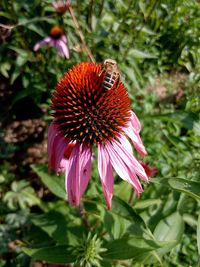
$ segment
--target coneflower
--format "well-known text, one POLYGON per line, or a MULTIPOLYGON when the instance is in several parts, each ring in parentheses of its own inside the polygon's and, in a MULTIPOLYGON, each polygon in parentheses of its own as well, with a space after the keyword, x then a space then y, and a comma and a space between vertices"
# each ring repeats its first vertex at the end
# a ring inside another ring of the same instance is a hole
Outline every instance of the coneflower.
POLYGON ((63 14, 67 11, 68 11, 71 6, 71 2, 70 0, 64 1, 66 0, 54 0, 52 4, 55 9, 57 13, 62 14, 63 14))
POLYGON ((68 42, 67 38, 62 29, 58 26, 55 26, 51 28, 49 36, 46 37, 42 40, 36 43, 33 49, 35 51, 39 50, 42 46, 47 45, 54 47, 58 50, 58 54, 61 56, 66 58, 69 59, 69 51, 68 42))
POLYGON ((112 200, 114 179, 112 167, 114 168, 118 175, 123 179, 130 183, 138 195, 143 191, 142 187, 138 178, 148 182, 148 178, 143 167, 134 156, 132 152, 132 147, 129 141, 130 139, 141 156, 146 155, 146 150, 140 138, 139 133, 141 128, 140 123, 135 114, 131 111, 129 98, 126 89, 121 81, 115 83, 111 89, 105 91, 103 85, 104 75, 98 76, 102 69, 102 65, 94 63, 85 62, 77 65, 64 74, 57 86, 53 95, 52 102, 52 106, 54 119, 49 128, 48 137, 49 170, 54 170, 58 173, 64 170, 65 174, 66 188, 70 204, 75 206, 79 205, 82 196, 87 187, 91 174, 91 168, 92 148, 96 145, 98 152, 98 168, 103 190, 108 208, 110 209, 112 200))

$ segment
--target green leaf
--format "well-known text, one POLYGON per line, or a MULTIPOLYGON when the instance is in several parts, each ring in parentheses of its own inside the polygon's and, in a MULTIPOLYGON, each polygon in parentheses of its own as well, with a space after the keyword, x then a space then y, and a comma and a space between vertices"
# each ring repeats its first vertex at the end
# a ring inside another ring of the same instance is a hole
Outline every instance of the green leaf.
POLYGON ((174 244, 174 241, 167 242, 163 242, 151 240, 144 239, 137 237, 123 237, 125 238, 118 239, 108 243, 108 244, 104 245, 104 247, 108 250, 101 255, 105 258, 110 259, 122 260, 129 259, 134 259, 141 258, 141 256, 145 256, 147 252, 152 251, 170 244, 170 245, 174 244))
POLYGON ((161 241, 178 240, 176 241, 180 240, 181 237, 183 232, 184 226, 183 220, 181 215, 177 212, 176 212, 161 220, 157 225, 154 231, 154 235, 156 239, 161 241))
POLYGON ((153 178, 152 177, 151 182, 165 186, 170 187, 171 189, 185 193, 195 199, 200 199, 200 182, 188 180, 180 178, 175 178, 171 177, 173 178, 153 178))
POLYGON ((67 221, 65 217, 61 213, 54 211, 50 211, 49 213, 40 215, 36 215, 31 217, 31 222, 32 220, 33 224, 39 227, 51 237, 60 244, 62 244, 62 245, 67 243, 67 221))
POLYGON ((25 50, 14 46, 9 46, 9 50, 10 49, 14 51, 19 55, 25 58, 28 58, 29 57, 29 53, 25 50))
POLYGON ((121 199, 115 196, 112 201, 112 213, 114 213, 122 217, 131 222, 131 233, 133 234, 141 237, 142 236, 145 234, 147 234, 147 236, 151 236, 151 232, 146 225, 142 219, 132 208, 132 207, 125 202, 121 199))
POLYGON ((8 71, 10 70, 11 66, 11 64, 7 62, 5 62, 1 64, 0 67, 0 71, 3 76, 7 78, 9 78, 9 74, 8 71))
POLYGON ((41 207, 42 207, 42 205, 41 201, 36 195, 34 190, 31 186, 30 187, 28 182, 24 180, 19 180, 21 181, 16 181, 12 182, 11 186, 11 190, 13 191, 8 191, 5 195, 3 199, 11 209, 14 209, 18 207, 18 205, 21 209, 25 209, 32 206, 37 205, 41 207))
POLYGON ((198 136, 200 136, 200 120, 196 122, 194 122, 193 129, 194 133, 198 136))
POLYGON ((153 205, 160 205, 162 202, 162 200, 158 199, 148 199, 146 200, 139 200, 134 206, 135 209, 144 209, 149 207, 153 205))
POLYGON ((190 112, 181 111, 177 111, 177 112, 170 113, 158 115, 151 115, 151 118, 155 118, 160 120, 172 122, 176 123, 182 126, 187 129, 192 130, 196 121, 198 121, 198 117, 197 114, 190 112))
POLYGON ((117 215, 110 212, 107 212, 104 217, 104 225, 106 229, 112 237, 112 239, 116 239, 122 237, 123 233, 124 234, 127 227, 128 226, 130 225, 130 222, 123 218, 117 215))
POLYGON ((131 185, 123 181, 122 181, 119 183, 114 185, 114 189, 115 195, 119 197, 119 198, 124 200, 124 201, 128 202, 129 199, 132 191, 133 190, 131 186, 129 186, 131 185))
POLYGON ((169 216, 161 220, 157 225, 154 231, 154 235, 157 240, 164 241, 174 241, 174 243, 169 244, 165 247, 158 250, 157 249, 157 253, 160 255, 163 255, 168 252, 179 243, 182 237, 184 230, 184 224, 183 220, 181 216, 177 211, 169 216))
POLYGON ((144 59, 154 59, 158 57, 156 56, 151 54, 135 49, 130 49, 128 53, 128 56, 135 58, 144 59))
POLYGON ((12 21, 13 18, 12 15, 6 12, 0 11, 0 17, 4 17, 12 21))
POLYGON ((33 165, 31 166, 35 173, 40 177, 42 181, 48 188, 52 193, 61 198, 65 200, 66 200, 66 193, 65 188, 64 181, 63 177, 60 177, 52 174, 48 174, 48 170, 46 166, 40 165, 33 165))
MULTIPOLYGON (((39 247, 55 246, 55 241, 45 232, 39 227, 33 224, 31 224, 24 240, 26 242, 27 240, 29 243, 31 239, 31 244, 33 244, 37 246, 37 248, 39 243, 39 247)), ((26 245, 27 245, 27 243, 23 244, 26 245)))
POLYGON ((26 90, 22 90, 18 92, 17 92, 13 98, 11 103, 12 103, 13 106, 15 103, 23 98, 27 97, 28 93, 28 91, 26 90))
POLYGON ((18 67, 22 67, 28 60, 28 53, 26 56, 18 55, 16 60, 16 64, 18 67))
POLYGON ((133 83, 136 88, 139 89, 140 89, 140 86, 137 78, 136 77, 135 73, 133 69, 128 67, 124 67, 124 72, 133 83))
POLYGON ((197 241, 198 253, 200 256, 200 213, 198 217, 197 228, 197 241))
POLYGON ((72 252, 73 252, 73 247, 69 246, 53 246, 51 247, 47 247, 38 249, 34 249, 23 247, 22 248, 23 251, 33 259, 36 260, 43 260, 48 262, 49 263, 70 263, 75 261, 76 259, 72 252))
POLYGON ((125 202, 121 199, 116 196, 114 196, 112 202, 112 212, 117 214, 122 217, 123 217, 128 220, 137 222, 139 224, 143 224, 144 226, 144 223, 142 219, 132 208, 132 207, 125 202))
POLYGON ((21 70, 17 65, 16 67, 13 73, 12 73, 10 82, 11 84, 11 86, 14 82, 19 76, 21 72, 21 70))
POLYGON ((30 24, 38 22, 45 21, 50 24, 55 24, 55 20, 53 18, 47 17, 36 17, 29 19, 28 19, 24 17, 20 17, 18 21, 18 26, 26 26, 30 24))
POLYGON ((37 25, 37 26, 33 24, 28 24, 27 27, 28 29, 34 32, 35 32, 39 35, 43 37, 46 35, 44 31, 43 32, 42 28, 37 25))

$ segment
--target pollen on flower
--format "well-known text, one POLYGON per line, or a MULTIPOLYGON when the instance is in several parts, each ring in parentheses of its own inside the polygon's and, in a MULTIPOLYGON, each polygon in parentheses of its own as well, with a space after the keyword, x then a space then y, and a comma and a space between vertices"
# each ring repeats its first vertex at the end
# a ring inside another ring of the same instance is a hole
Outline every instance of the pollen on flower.
POLYGON ((125 127, 130 117, 130 101, 126 90, 122 82, 116 83, 113 85, 112 89, 107 91, 103 90, 103 83, 104 75, 98 76, 103 66, 100 64, 86 62, 78 64, 67 72, 60 81, 55 90, 52 100, 52 107, 54 111, 54 115, 58 129, 63 136, 67 137, 72 141, 77 141, 89 145, 101 143, 105 143, 110 140, 117 138, 122 131, 122 127, 125 127))
POLYGON ((64 33, 62 29, 58 26, 55 26, 51 28, 50 32, 50 36, 54 39, 59 39, 64 33))

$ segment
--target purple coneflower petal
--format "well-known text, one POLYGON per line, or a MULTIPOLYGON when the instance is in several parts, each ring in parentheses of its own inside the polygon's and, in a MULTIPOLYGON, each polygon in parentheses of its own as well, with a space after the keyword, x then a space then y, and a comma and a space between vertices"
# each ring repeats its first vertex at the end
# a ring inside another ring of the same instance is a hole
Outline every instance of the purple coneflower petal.
POLYGON ((133 144, 136 149, 140 154, 142 157, 146 155, 147 155, 147 153, 142 141, 139 134, 141 128, 140 123, 136 115, 131 111, 131 115, 130 120, 128 123, 128 126, 123 128, 124 131, 131 140, 133 144))
POLYGON ((69 44, 68 43, 67 37, 63 34, 60 38, 60 40, 64 42, 65 44, 69 44))
POLYGON ((59 40, 57 45, 58 51, 59 49, 59 54, 64 57, 68 59, 69 59, 70 55, 69 54, 69 49, 67 43, 66 44, 63 40, 59 40))
POLYGON ((80 181, 79 166, 80 162, 79 157, 80 144, 77 143, 74 147, 70 156, 69 161, 69 171, 65 173, 66 185, 66 190, 68 194, 68 199, 70 204, 74 206, 76 206, 80 204, 80 181))
POLYGON ((133 111, 130 111, 131 115, 130 120, 133 127, 138 133, 141 131, 141 127, 140 122, 136 115, 133 111))
POLYGON ((81 147, 82 149, 80 155, 80 190, 80 196, 82 196, 86 189, 91 176, 91 171, 92 163, 91 165, 92 156, 92 152, 90 147, 82 145, 81 147))
POLYGON ((66 178, 65 185, 66 183, 66 188, 68 193, 68 197, 70 204, 76 206, 80 204, 80 200, 87 187, 89 180, 91 176, 91 161, 92 155, 91 148, 77 143, 74 147, 70 156, 69 160, 68 171, 66 170, 65 176, 66 178))
POLYGON ((68 143, 67 139, 66 139, 59 134, 53 121, 50 125, 48 131, 48 146, 49 164, 49 170, 55 170, 58 174, 60 170, 60 164, 63 157, 64 151, 68 143))
POLYGON ((111 210, 113 191, 113 186, 114 180, 112 168, 109 156, 107 152, 104 148, 102 144, 99 144, 98 147, 98 168, 102 185, 103 190, 106 201, 109 210, 110 208, 111 210))
POLYGON ((134 169, 135 173, 143 180, 147 182, 148 180, 148 178, 144 169, 142 166, 130 151, 129 151, 122 145, 125 141, 126 137, 122 135, 121 136, 119 139, 120 143, 114 140, 112 141, 113 145, 116 149, 116 150, 121 152, 122 154, 123 152, 123 158, 127 165, 134 169))
POLYGON ((112 145, 111 143, 107 143, 105 147, 106 150, 108 154, 112 165, 115 170, 120 177, 130 183, 138 194, 142 192, 143 190, 141 185, 136 175, 135 170, 133 164, 130 160, 129 158, 124 155, 124 151, 128 152, 121 146, 117 146, 117 142, 113 140, 112 145))
POLYGON ((59 173, 63 172, 68 173, 69 167, 69 160, 68 159, 62 158, 62 159, 59 166, 58 173, 59 173))
POLYGON ((119 134, 119 139, 122 145, 123 146, 124 146, 126 150, 127 150, 132 154, 133 153, 133 149, 131 144, 127 138, 123 138, 123 135, 121 134, 119 134))
POLYGON ((47 44, 51 44, 52 40, 52 38, 48 36, 46 37, 41 41, 37 42, 34 46, 33 50, 36 51, 38 50, 43 46, 47 44))

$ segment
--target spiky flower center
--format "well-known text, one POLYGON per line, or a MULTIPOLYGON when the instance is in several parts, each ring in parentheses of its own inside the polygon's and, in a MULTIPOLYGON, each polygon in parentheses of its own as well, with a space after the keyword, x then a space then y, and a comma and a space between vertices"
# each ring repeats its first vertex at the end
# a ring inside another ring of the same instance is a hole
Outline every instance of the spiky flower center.
POLYGON ((58 26, 55 26, 51 28, 50 32, 50 36, 54 39, 59 39, 64 33, 62 29, 58 26))
POLYGON ((103 83, 105 76, 105 74, 98 76, 102 69, 102 65, 100 64, 86 62, 78 64, 67 72, 63 77, 57 86, 52 99, 52 107, 54 111, 54 115, 58 129, 63 135, 71 139, 71 141, 76 141, 89 145, 98 144, 99 142, 104 143, 117 137, 120 132, 122 132, 122 127, 124 127, 129 119, 130 115, 130 101, 124 85, 121 81, 115 83, 110 90, 105 90, 103 87, 103 83))

